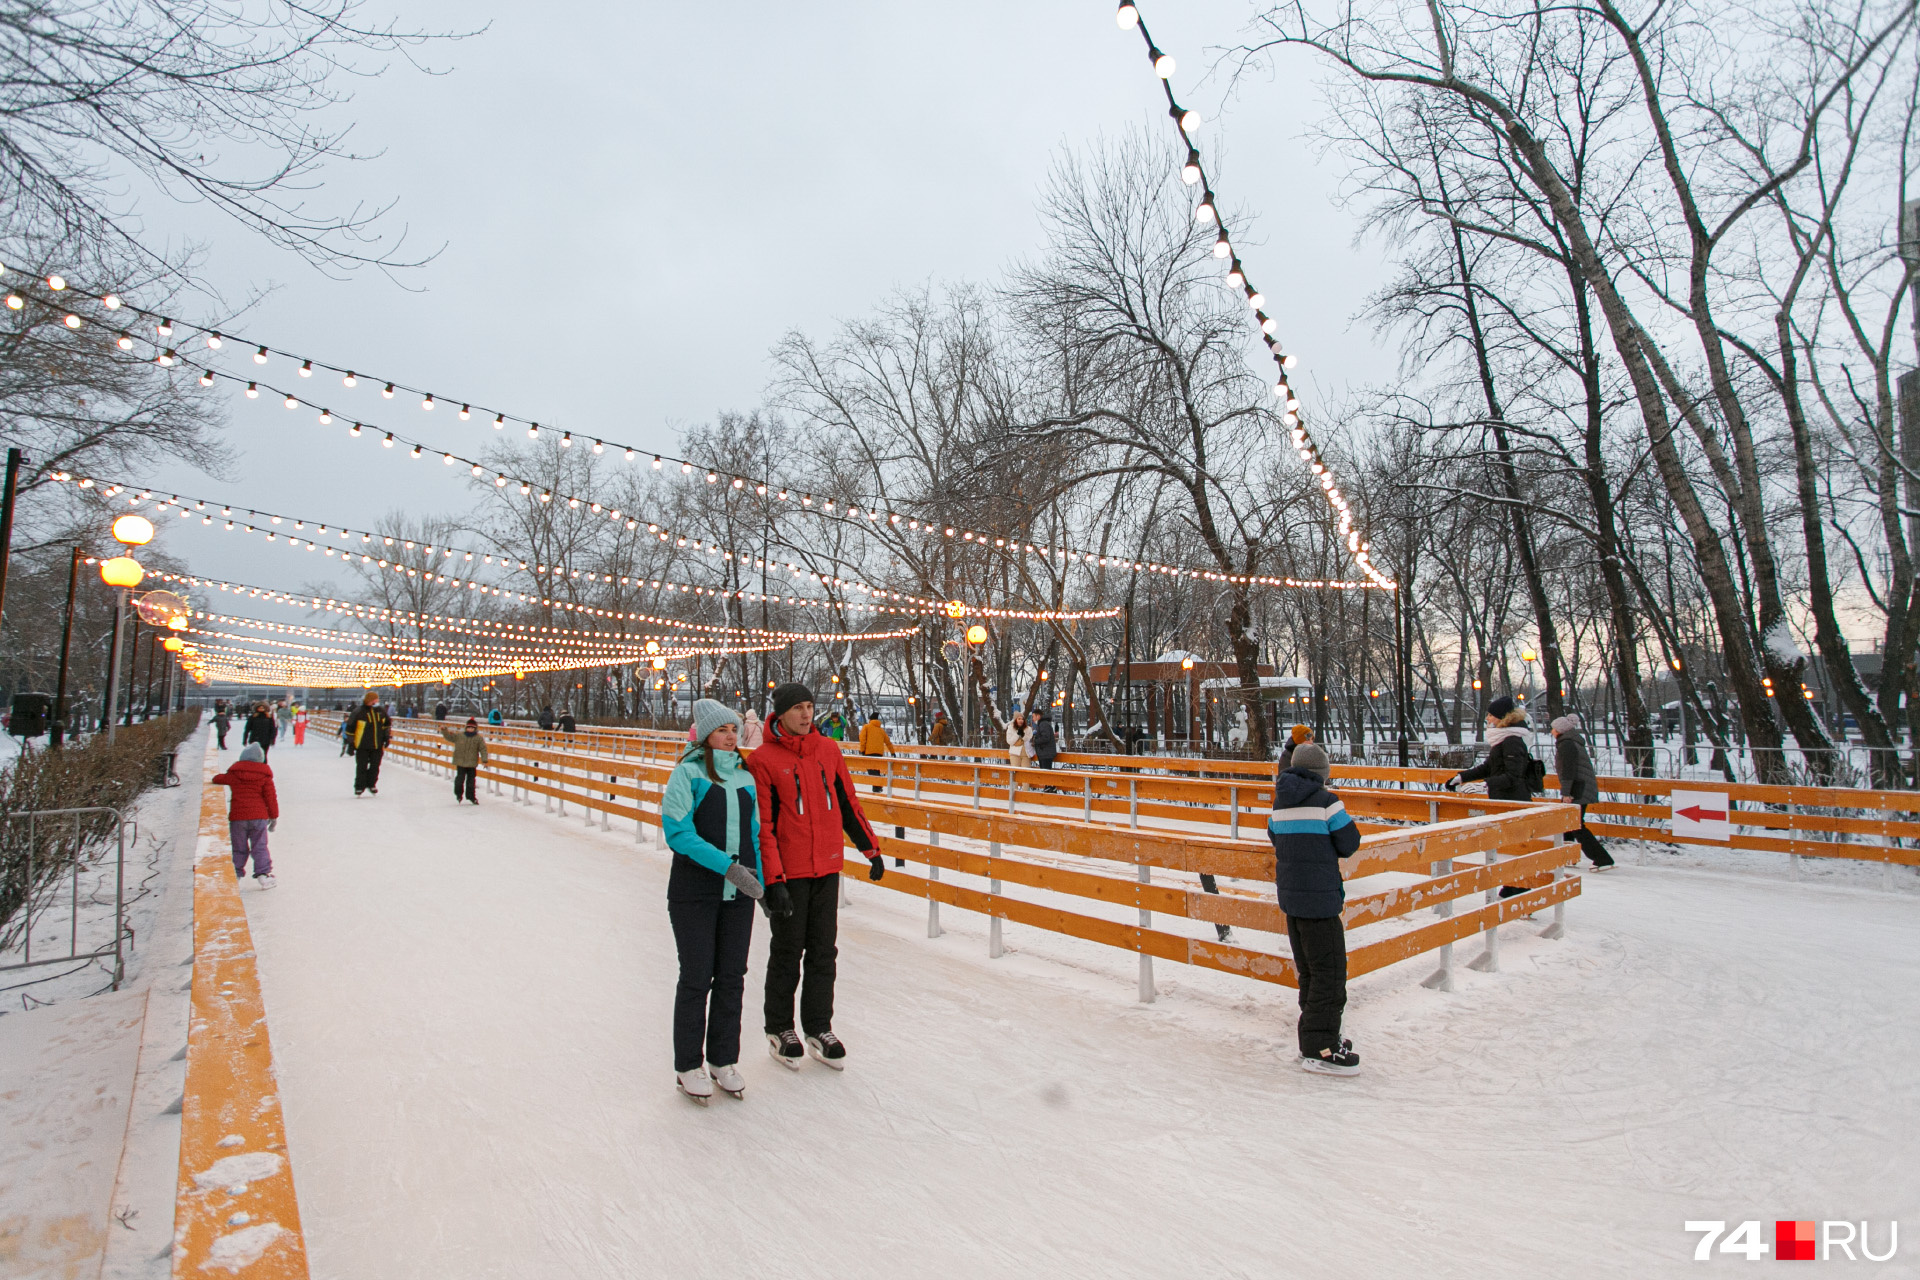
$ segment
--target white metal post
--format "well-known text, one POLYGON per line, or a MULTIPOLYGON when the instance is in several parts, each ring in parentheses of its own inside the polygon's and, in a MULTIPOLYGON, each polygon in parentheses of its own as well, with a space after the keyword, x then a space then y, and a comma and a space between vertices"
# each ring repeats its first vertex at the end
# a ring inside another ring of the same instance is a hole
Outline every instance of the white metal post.
MULTIPOLYGON (((1002 918, 992 910, 994 904, 990 903, 989 938, 989 958, 999 958, 1005 953, 1002 941, 1002 918)), ((997 859, 1001 852, 1001 843, 992 840, 989 844, 989 860, 997 859)), ((996 898, 1001 889, 1001 882, 996 878, 989 878, 989 895, 996 898)))
MULTIPOLYGON (((929 907, 927 935, 930 939, 942 936, 943 932, 939 919, 939 900, 929 897, 928 903, 929 907)), ((930 857, 928 868, 928 879, 936 883, 939 879, 939 868, 930 857)), ((929 830, 929 846, 937 848, 939 845, 938 832, 929 830)))
MULTIPOLYGON (((1481 955, 1470 961, 1468 967, 1482 972, 1497 972, 1499 968, 1499 929, 1497 924, 1492 924, 1483 931, 1485 948, 1481 955)), ((1500 901, 1498 884, 1488 887, 1485 893, 1485 900, 1489 905, 1500 901)), ((1488 850, 1485 865, 1492 866, 1499 864, 1500 856, 1497 850, 1488 850)))
MULTIPOLYGON (((1453 943, 1445 943, 1439 949, 1439 966, 1433 974, 1423 980, 1422 986, 1439 991, 1451 991, 1453 987, 1453 943)), ((1448 858, 1431 864, 1430 872, 1433 879, 1452 873, 1453 862, 1448 858)), ((1434 904, 1435 915, 1443 918, 1452 916, 1453 903, 1450 898, 1434 904)))
MULTIPOLYGON (((1143 944, 1139 957, 1139 1002, 1152 1003, 1156 996, 1153 968, 1153 958, 1145 949, 1143 944)), ((1142 862, 1137 868, 1137 879, 1142 884, 1151 884, 1150 867, 1142 862)), ((1150 928, 1152 920, 1151 912, 1143 906, 1139 911, 1139 922, 1142 929, 1150 928)))

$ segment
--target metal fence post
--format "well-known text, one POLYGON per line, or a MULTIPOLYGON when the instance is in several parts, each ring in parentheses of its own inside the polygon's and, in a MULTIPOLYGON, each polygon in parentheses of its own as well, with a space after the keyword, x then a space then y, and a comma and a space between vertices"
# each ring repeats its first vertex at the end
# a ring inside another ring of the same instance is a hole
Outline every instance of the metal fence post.
POLYGON ((1084 784, 1083 821, 1092 822, 1092 778, 1091 773, 1083 774, 1084 784))
MULTIPOLYGON (((1439 967, 1421 983, 1425 988, 1441 991, 1451 991, 1453 987, 1453 943, 1445 943, 1439 949, 1439 967)), ((1434 879, 1452 873, 1453 867, 1452 860, 1446 859, 1431 864, 1430 873, 1434 879)), ((1450 917, 1453 912, 1453 903, 1450 898, 1434 904, 1435 915, 1443 918, 1450 917)))
POLYGON ((1137 778, 1129 777, 1129 828, 1138 829, 1138 809, 1137 778))
MULTIPOLYGON (((1146 951, 1143 939, 1139 957, 1139 989, 1138 998, 1141 1003, 1152 1003, 1156 996, 1153 968, 1153 957, 1146 951)), ((1137 879, 1142 884, 1150 884, 1150 866, 1144 862, 1137 865, 1137 879)), ((1143 930, 1150 927, 1152 919, 1151 912, 1143 906, 1139 911, 1139 924, 1143 930)))
MULTIPOLYGON (((1483 932, 1485 948, 1482 954, 1469 962, 1468 967, 1482 972, 1497 972, 1499 968, 1499 928, 1497 923, 1489 925, 1483 932)), ((1495 885, 1486 889, 1485 900, 1489 905, 1499 902, 1499 886, 1495 885)), ((1493 866, 1498 864, 1500 857, 1498 850, 1489 849, 1486 856, 1486 865, 1493 866)))
MULTIPOLYGON (((943 932, 939 918, 939 900, 930 896, 928 900, 929 909, 927 935, 930 939, 942 936, 943 932)), ((930 882, 939 882, 939 866, 929 857, 928 876, 930 882)), ((935 848, 939 847, 938 833, 929 829, 929 845, 935 848)))
MULTIPOLYGON (((1002 941, 1002 918, 993 909, 994 904, 989 902, 989 940, 988 953, 990 958, 999 958, 1005 953, 1002 941)), ((1001 851, 1000 841, 989 841, 989 861, 999 858, 1001 851)), ((989 877, 989 897, 997 897, 1001 889, 1001 882, 996 878, 989 877)))
MULTIPOLYGON (((1539 936, 1546 939, 1559 939, 1565 936, 1565 900, 1561 899, 1554 904, 1552 922, 1539 936)), ((1553 872, 1553 880, 1556 885, 1569 873, 1567 867, 1556 867, 1553 872)))
POLYGON ((1229 838, 1237 840, 1239 836, 1240 807, 1237 786, 1229 786, 1229 838))
POLYGON ((972 799, 972 807, 978 809, 980 805, 980 765, 976 760, 973 764, 972 799))

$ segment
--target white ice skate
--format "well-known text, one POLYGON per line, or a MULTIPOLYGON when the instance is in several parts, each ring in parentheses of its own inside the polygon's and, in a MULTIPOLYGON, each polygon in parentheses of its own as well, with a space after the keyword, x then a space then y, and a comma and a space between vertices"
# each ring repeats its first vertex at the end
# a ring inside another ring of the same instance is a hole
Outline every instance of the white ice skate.
POLYGON ((743 1099, 746 1084, 735 1063, 711 1067, 713 1083, 720 1089, 737 1099, 743 1099))
POLYGON ((255 883, 260 890, 268 890, 274 888, 278 882, 272 874, 259 874, 254 877, 255 883))
POLYGON ((690 1071, 676 1073, 676 1081, 678 1089, 693 1101, 702 1106, 708 1105, 713 1093, 714 1083, 704 1067, 698 1067, 690 1071))
POLYGON ((804 1050, 796 1033, 789 1029, 779 1033, 768 1033, 767 1038, 770 1055, 778 1062, 792 1070, 799 1071, 804 1050))

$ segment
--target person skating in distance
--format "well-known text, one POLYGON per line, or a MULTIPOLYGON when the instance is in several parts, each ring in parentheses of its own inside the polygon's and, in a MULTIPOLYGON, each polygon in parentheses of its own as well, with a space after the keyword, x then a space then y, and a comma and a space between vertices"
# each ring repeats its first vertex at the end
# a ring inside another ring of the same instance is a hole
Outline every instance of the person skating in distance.
POLYGON ((1291 953, 1297 971, 1300 1012, 1297 1030, 1300 1066, 1307 1071, 1338 1075, 1358 1074, 1360 1060, 1340 1031, 1346 997, 1347 959, 1343 926, 1344 886, 1338 863, 1358 850, 1361 835, 1336 794, 1324 786, 1331 769, 1325 750, 1310 741, 1295 747, 1290 767, 1278 776, 1268 831, 1276 853, 1277 901, 1285 914, 1291 953))
POLYGON ((717 1086, 739 1099, 746 1085, 738 1069, 745 980, 753 924, 752 903, 763 897, 758 804, 753 776, 738 752, 739 719, 728 707, 712 699, 699 699, 693 707, 695 743, 686 749, 670 777, 661 802, 663 832, 673 855, 668 886, 668 912, 680 961, 673 1022, 676 1087, 704 1106, 717 1086))
POLYGON ((389 715, 379 704, 378 695, 370 690, 364 696, 363 705, 354 712, 345 729, 347 740, 352 747, 356 765, 354 791, 356 797, 368 791, 376 795, 382 756, 390 740, 391 722, 389 715))
POLYGON ((479 733, 477 720, 469 717, 460 734, 441 726, 440 733, 452 747, 452 763, 454 770, 454 792, 457 803, 464 801, 477 805, 476 787, 477 769, 488 760, 486 741, 479 733))
POLYGON ((857 802, 857 789, 836 743, 815 729, 813 695, 803 684, 787 683, 776 688, 764 744, 747 760, 758 796, 760 850, 767 888, 764 905, 772 925, 766 974, 764 1027, 773 1057, 796 1070, 803 1052, 838 1070, 844 1067, 845 1046, 832 1030, 839 882, 845 841, 850 839, 870 863, 870 878, 877 881, 885 874, 876 839, 857 802), (794 996, 800 993, 800 1021, 805 1041, 794 1032, 794 996))

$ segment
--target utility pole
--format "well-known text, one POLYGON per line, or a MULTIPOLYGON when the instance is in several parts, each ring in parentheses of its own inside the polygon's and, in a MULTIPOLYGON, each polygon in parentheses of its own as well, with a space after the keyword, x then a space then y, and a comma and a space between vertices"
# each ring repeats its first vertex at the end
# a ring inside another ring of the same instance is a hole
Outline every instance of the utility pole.
POLYGON ((78 577, 83 557, 83 549, 76 545, 71 551, 70 579, 66 602, 62 644, 53 721, 50 731, 49 747, 61 748, 65 735, 66 699, 73 623, 78 577))

